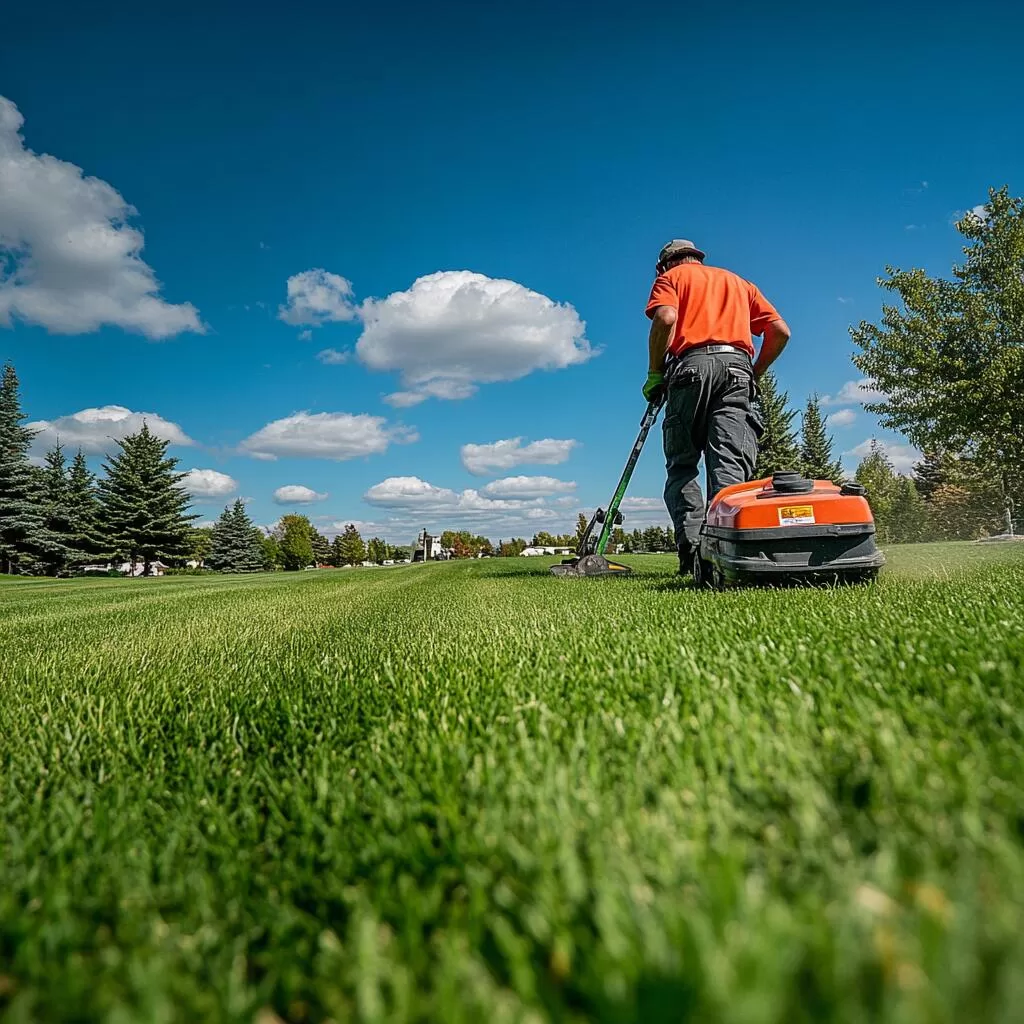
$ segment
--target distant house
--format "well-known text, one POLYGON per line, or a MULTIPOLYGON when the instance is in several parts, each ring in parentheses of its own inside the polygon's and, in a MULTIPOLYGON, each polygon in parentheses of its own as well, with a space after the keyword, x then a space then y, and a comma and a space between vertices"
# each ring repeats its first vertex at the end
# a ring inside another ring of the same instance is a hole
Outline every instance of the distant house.
MULTIPOLYGON (((112 569, 124 575, 139 577, 143 576, 145 572, 145 563, 140 561, 133 564, 129 562, 123 562, 115 565, 111 563, 86 565, 80 570, 84 573, 109 573, 112 569)), ((150 576, 164 576, 164 571, 170 567, 158 560, 150 562, 150 576)))
POLYGON ((572 548, 566 547, 542 546, 531 546, 523 549, 521 556, 558 555, 566 555, 574 553, 572 548))
POLYGON ((452 551, 442 546, 439 537, 431 536, 424 528, 417 537, 414 548, 412 562, 421 562, 435 560, 449 560, 452 556, 452 551))

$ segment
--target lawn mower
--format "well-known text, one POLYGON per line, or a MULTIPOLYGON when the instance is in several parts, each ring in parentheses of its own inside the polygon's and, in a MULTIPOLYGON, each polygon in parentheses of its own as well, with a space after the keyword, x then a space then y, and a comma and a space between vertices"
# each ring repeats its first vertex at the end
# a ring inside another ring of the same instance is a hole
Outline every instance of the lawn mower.
MULTIPOLYGON (((805 479, 800 473, 786 470, 767 478, 725 487, 710 502, 701 530, 701 541, 694 556, 693 573, 696 587, 718 589, 731 584, 813 582, 860 582, 874 579, 885 560, 876 545, 874 520, 862 486, 853 482, 839 486, 830 481, 805 479)), ((598 507, 577 547, 575 556, 551 567, 551 572, 558 577, 624 577, 633 572, 629 566, 608 559, 605 554, 613 529, 624 521, 619 508, 648 435, 664 404, 664 396, 648 404, 638 435, 607 510, 598 507)))
POLYGON ((630 567, 606 558, 605 554, 613 529, 624 521, 619 508, 650 430, 657 419, 665 400, 664 395, 649 403, 640 424, 640 430, 607 510, 598 508, 591 519, 577 547, 575 556, 551 567, 553 575, 564 577, 592 577, 627 576, 633 571, 630 567))
POLYGON ((874 579, 886 559, 876 546, 874 521, 863 486, 852 482, 839 486, 827 480, 811 480, 794 471, 781 471, 768 478, 722 488, 708 508, 694 560, 693 573, 696 586, 719 589, 730 584, 809 582, 813 583, 862 582, 874 579))

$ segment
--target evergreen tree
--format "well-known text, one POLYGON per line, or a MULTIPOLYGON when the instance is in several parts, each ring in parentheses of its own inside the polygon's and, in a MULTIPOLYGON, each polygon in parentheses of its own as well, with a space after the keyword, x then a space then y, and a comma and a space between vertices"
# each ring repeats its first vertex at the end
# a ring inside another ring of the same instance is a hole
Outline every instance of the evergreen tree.
POLYGON ((345 528, 343 532, 336 540, 337 548, 336 547, 337 556, 340 560, 338 564, 358 565, 367 560, 367 552, 366 547, 356 527, 350 523, 345 528))
POLYGON ((313 527, 307 517, 297 514, 288 514, 282 517, 277 529, 282 567, 289 572, 303 569, 313 563, 313 550, 312 541, 313 527))
POLYGON ((917 489, 923 498, 930 500, 936 489, 950 481, 952 457, 937 449, 924 452, 922 460, 913 467, 914 479, 917 489))
POLYGON ((367 556, 370 561, 380 564, 389 558, 389 550, 385 541, 377 537, 373 537, 367 544, 367 556))
POLYGON ((331 564, 332 552, 331 542, 311 526, 311 542, 314 563, 318 565, 326 565, 331 564))
POLYGON ((210 553, 207 561, 208 567, 224 572, 257 572, 263 568, 264 555, 257 531, 240 498, 232 505, 225 508, 213 529, 210 553))
POLYGON ((120 450, 105 466, 106 476, 99 484, 100 520, 110 547, 117 554, 124 555, 133 566, 142 561, 145 575, 150 575, 151 563, 157 559, 184 557, 189 549, 190 523, 197 517, 188 513, 190 495, 180 484, 185 474, 176 472, 178 459, 166 456, 169 441, 158 438, 145 423, 140 431, 116 442, 120 450))
POLYGON ((67 544, 72 548, 71 563, 76 564, 88 561, 93 558, 105 556, 105 546, 99 522, 100 511, 95 478, 89 470, 83 452, 79 448, 68 472, 66 497, 67 507, 67 519, 72 529, 67 544))
POLYGON ((18 379, 13 366, 6 364, 0 379, 0 572, 29 571, 58 546, 45 528, 41 476, 28 461, 28 452, 34 435, 21 424, 25 417, 21 410, 18 379))
POLYGON ((891 541, 891 513, 898 485, 898 479, 883 446, 872 438, 869 454, 858 465, 855 474, 855 480, 866 488, 867 496, 875 522, 877 535, 880 542, 887 543, 891 541))
POLYGON ((796 431, 792 424, 797 412, 789 408, 789 393, 780 390, 773 372, 769 370, 760 378, 758 397, 756 403, 763 427, 763 432, 758 444, 758 451, 754 474, 756 479, 768 478, 778 470, 799 470, 802 461, 796 438, 796 431))
POLYGON ((801 469, 804 475, 811 479, 830 480, 835 483, 841 483, 844 476, 841 465, 833 456, 833 439, 827 432, 824 418, 816 395, 812 395, 808 400, 802 421, 801 438, 801 469))
POLYGON ((579 513, 577 518, 575 538, 573 546, 578 548, 586 532, 588 525, 588 521, 586 517, 583 513, 579 513))
POLYGON ((49 545, 41 560, 47 575, 56 575, 76 557, 83 562, 82 553, 74 549, 75 525, 70 514, 68 498, 69 494, 68 473, 62 447, 59 441, 46 454, 41 476, 42 488, 42 505, 44 516, 44 527, 52 537, 53 543, 49 545))
POLYGON ((927 506, 917 489, 912 479, 900 476, 896 481, 889 513, 889 530, 892 543, 916 543, 926 539, 928 529, 927 506))

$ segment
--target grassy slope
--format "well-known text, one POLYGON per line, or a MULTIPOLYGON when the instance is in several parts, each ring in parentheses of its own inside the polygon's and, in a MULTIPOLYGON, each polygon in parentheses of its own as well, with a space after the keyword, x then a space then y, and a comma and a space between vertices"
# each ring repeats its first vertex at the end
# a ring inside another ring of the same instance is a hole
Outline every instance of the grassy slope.
POLYGON ((538 559, 237 579, 0 583, 0 1005, 11 1019, 250 1019, 265 1006, 287 1019, 605 1020, 714 1019, 733 1021, 1016 1020, 1024 993, 1024 711, 1024 550, 956 545, 896 549, 878 586, 836 591, 693 593, 672 581, 670 558, 634 558, 640 574, 630 581, 557 581, 538 559))

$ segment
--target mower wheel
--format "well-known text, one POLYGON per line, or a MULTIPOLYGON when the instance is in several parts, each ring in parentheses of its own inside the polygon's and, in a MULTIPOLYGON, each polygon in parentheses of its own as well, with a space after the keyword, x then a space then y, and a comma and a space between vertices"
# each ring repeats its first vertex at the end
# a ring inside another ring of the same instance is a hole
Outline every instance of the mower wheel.
POLYGON ((693 563, 693 577, 695 589, 704 590, 721 589, 721 578, 719 570, 709 561, 703 558, 698 547, 694 554, 693 563))

